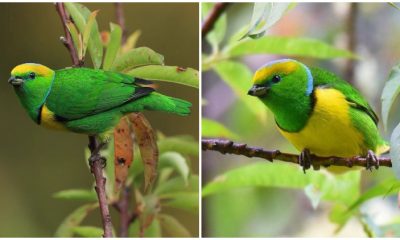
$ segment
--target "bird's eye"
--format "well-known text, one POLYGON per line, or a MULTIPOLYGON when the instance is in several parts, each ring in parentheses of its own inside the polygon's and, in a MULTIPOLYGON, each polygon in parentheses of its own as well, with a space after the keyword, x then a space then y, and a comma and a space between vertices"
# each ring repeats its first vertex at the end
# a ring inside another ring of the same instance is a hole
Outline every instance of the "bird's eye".
POLYGON ((30 72, 32 73, 29 73, 29 77, 32 79, 33 79, 37 76, 36 75, 34 72, 30 72))
POLYGON ((274 75, 271 80, 273 83, 277 83, 281 81, 281 77, 278 75, 274 75))

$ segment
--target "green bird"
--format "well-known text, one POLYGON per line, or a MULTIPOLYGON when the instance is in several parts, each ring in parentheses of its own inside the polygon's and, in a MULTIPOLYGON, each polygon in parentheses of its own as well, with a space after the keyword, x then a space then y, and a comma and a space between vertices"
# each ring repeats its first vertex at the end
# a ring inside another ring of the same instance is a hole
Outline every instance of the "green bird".
POLYGON ((13 87, 20 101, 32 120, 38 124, 48 128, 62 130, 90 135, 101 135, 111 130, 119 122, 120 118, 129 113, 146 110, 163 111, 185 116, 190 113, 191 103, 183 100, 163 95, 148 86, 151 82, 119 73, 85 68, 68 68, 55 71, 43 65, 30 63, 17 65, 11 72, 11 76, 8 81, 13 87))
POLYGON ((256 71, 253 78, 253 86, 247 93, 258 98, 271 110, 274 115, 277 127, 283 136, 287 139, 301 152, 299 161, 304 170, 310 167, 310 154, 325 157, 333 156, 350 158, 356 156, 367 156, 367 169, 371 169, 373 162, 378 160, 376 156, 389 150, 389 147, 380 135, 377 128, 378 117, 363 96, 351 85, 334 74, 322 69, 308 67, 302 63, 291 59, 283 59, 268 63, 256 71))

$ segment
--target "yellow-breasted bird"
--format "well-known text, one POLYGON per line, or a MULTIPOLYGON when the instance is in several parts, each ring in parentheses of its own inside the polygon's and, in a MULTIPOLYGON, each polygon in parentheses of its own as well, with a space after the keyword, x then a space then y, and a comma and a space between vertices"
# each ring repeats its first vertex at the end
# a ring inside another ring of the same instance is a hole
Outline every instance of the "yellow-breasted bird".
POLYGON ((376 156, 389 150, 389 147, 379 134, 377 126, 378 118, 368 103, 360 93, 348 83, 332 73, 322 69, 309 67, 298 61, 290 59, 283 59, 268 63, 256 71, 253 78, 253 87, 248 91, 249 95, 258 97, 274 114, 276 123, 281 134, 295 146, 301 152, 299 160, 304 170, 310 167, 310 153, 323 157, 335 156, 341 157, 367 156, 367 169, 371 169, 372 161, 378 161, 376 156))
POLYGON ((102 135, 113 128, 119 122, 120 118, 129 113, 147 110, 162 111, 185 116, 190 113, 191 103, 180 99, 162 95, 149 86, 149 81, 132 77, 121 73, 85 68, 68 68, 55 71, 43 65, 31 63, 17 65, 12 71, 8 82, 13 85, 15 91, 21 103, 32 120, 38 124, 49 128, 91 135, 102 135))

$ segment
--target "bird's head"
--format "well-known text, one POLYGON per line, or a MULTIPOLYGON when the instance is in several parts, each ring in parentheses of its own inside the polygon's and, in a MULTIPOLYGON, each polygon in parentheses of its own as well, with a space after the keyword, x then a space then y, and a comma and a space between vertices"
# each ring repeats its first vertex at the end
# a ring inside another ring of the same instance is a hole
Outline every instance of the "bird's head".
POLYGON ((21 64, 13 68, 11 72, 11 76, 8 81, 12 85, 16 88, 19 88, 25 85, 32 86, 36 86, 40 87, 40 85, 46 86, 52 80, 54 76, 54 71, 44 65, 31 63, 24 63, 26 64, 21 64))
POLYGON ((17 66, 11 71, 11 76, 8 81, 9 83, 13 85, 15 91, 20 101, 25 108, 28 112, 31 118, 35 121, 37 121, 38 111, 45 101, 50 92, 53 81, 55 78, 55 72, 49 68, 45 66, 38 64, 29 63, 25 63, 17 66))
POLYGON ((295 60, 289 59, 283 59, 281 60, 273 61, 263 66, 255 72, 253 79, 253 86, 248 92, 249 95, 258 97, 264 102, 279 100, 294 100, 289 98, 295 98, 302 95, 309 96, 313 89, 313 78, 310 71, 307 66, 295 60))

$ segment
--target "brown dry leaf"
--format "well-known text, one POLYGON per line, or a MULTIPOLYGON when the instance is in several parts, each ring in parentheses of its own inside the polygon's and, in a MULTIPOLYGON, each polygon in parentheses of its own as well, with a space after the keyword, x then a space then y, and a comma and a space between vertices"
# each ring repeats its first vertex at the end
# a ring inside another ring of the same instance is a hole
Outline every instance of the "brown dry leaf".
POLYGON ((135 140, 139 147, 140 152, 144 167, 144 173, 145 191, 152 184, 156 176, 157 165, 158 161, 158 148, 154 132, 150 124, 144 116, 143 114, 139 113, 132 113, 128 115, 131 125, 133 131, 135 135, 135 140))
POLYGON ((120 121, 114 130, 114 154, 115 176, 115 192, 119 191, 124 184, 128 175, 128 171, 131 164, 133 160, 133 139, 131 133, 131 129, 127 120, 124 116, 120 121))

